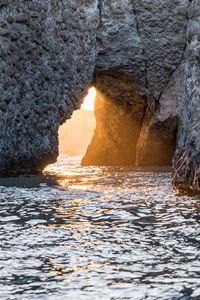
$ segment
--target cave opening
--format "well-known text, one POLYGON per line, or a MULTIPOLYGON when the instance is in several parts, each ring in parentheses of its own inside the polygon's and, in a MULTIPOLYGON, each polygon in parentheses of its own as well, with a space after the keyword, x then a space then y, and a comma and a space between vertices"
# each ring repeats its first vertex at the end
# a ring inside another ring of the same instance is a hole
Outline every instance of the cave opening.
POLYGON ((97 166, 120 165, 134 165, 136 157, 136 145, 140 129, 140 125, 127 108, 120 102, 112 100, 93 86, 89 89, 88 94, 84 99, 80 109, 73 112, 71 119, 67 120, 64 124, 60 126, 58 134, 59 142, 59 156, 77 157, 82 158, 81 163, 82 166, 97 166))
POLYGON ((151 166, 171 166, 176 146, 179 121, 176 114, 167 112, 165 101, 161 101, 159 105, 155 98, 151 95, 145 85, 144 78, 136 79, 133 75, 122 73, 113 70, 111 71, 98 71, 95 75, 95 85, 97 92, 95 104, 95 109, 96 125, 93 137, 82 160, 82 165, 85 166, 95 165, 99 166, 114 165, 130 165, 146 167, 151 166))
POLYGON ((94 85, 89 90, 79 110, 74 111, 71 119, 66 121, 59 129, 59 154, 72 157, 77 156, 82 157, 81 166, 107 166, 122 165, 149 166, 171 166, 176 145, 176 141, 178 128, 178 122, 177 118, 172 116, 162 117, 161 107, 154 108, 153 100, 142 90, 127 76, 116 73, 100 73, 96 74, 94 85))
POLYGON ((109 98, 103 93, 97 89, 96 99, 95 104, 95 110, 94 110, 96 121, 96 125, 92 139, 82 160, 81 165, 84 166, 90 166, 94 165, 99 166, 128 165, 134 165, 136 157, 136 146, 137 140, 139 133, 140 126, 138 122, 128 110, 119 102, 109 98))
POLYGON ((88 89, 88 93, 84 99, 80 109, 74 111, 72 115, 71 119, 66 120, 66 122, 60 126, 58 133, 59 147, 59 155, 74 156, 80 156, 82 157, 85 153, 88 146, 92 138, 94 130, 96 123, 94 113, 94 105, 96 97, 96 90, 94 86, 88 89))

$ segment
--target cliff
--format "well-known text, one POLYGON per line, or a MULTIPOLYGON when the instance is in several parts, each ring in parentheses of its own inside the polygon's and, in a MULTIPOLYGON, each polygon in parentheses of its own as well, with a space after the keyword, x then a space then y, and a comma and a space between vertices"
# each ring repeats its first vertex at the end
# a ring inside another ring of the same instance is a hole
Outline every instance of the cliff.
POLYGON ((114 0, 66 1, 19 1, 2 0, 0 6, 0 69, 1 73, 0 84, 1 93, 0 104, 1 123, 0 146, 0 174, 4 175, 39 172, 49 163, 55 161, 58 154, 57 132, 60 125, 69 118, 74 110, 79 108, 82 100, 91 82, 99 90, 96 108, 97 125, 93 139, 83 160, 83 164, 99 164, 134 163, 138 165, 161 165, 170 163, 173 156, 173 184, 178 190, 200 192, 200 86, 200 0, 184 0, 180 1, 170 0, 130 0, 118 1, 114 0))

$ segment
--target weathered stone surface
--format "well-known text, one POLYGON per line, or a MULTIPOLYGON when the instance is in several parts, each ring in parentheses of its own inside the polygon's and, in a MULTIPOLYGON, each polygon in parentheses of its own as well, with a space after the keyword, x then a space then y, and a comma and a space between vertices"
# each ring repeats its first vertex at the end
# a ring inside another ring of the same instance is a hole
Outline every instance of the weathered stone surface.
POLYGON ((136 165, 171 165, 174 154, 176 144, 179 119, 182 114, 183 107, 184 81, 182 74, 184 70, 184 65, 180 65, 180 67, 174 72, 169 81, 166 87, 163 91, 155 110, 153 109, 154 107, 147 108, 143 121, 143 123, 138 141, 137 148, 137 152, 136 165))
MULTIPOLYGON (((98 31, 97 41, 99 49, 96 68, 97 78, 101 75, 106 80, 96 81, 96 87, 105 95, 107 100, 120 103, 121 107, 127 107, 131 101, 133 105, 130 109, 133 120, 137 121, 137 130, 132 130, 132 138, 128 139, 135 143, 131 162, 140 165, 164 165, 171 164, 175 148, 178 125, 178 117, 181 112, 183 89, 183 61, 186 44, 186 30, 188 22, 188 1, 132 1, 112 1, 102 0, 101 5, 101 25, 98 31), (126 80, 122 79, 126 73, 126 80)), ((84 160, 91 164, 96 164, 92 151, 98 153, 98 163, 102 152, 102 165, 104 161, 106 148, 103 142, 103 135, 105 140, 114 136, 113 129, 106 125, 106 118, 100 118, 96 108, 97 122, 101 122, 101 130, 105 131, 101 135, 96 132, 84 160)), ((115 139, 110 139, 109 147, 112 140, 113 149, 119 147, 114 142, 118 131, 116 126, 115 131, 115 139)), ((107 160, 113 161, 110 149, 107 154, 107 160)), ((104 114, 109 118, 114 118, 111 111, 104 114)), ((109 108, 105 105, 104 110, 109 108)))
POLYGON ((135 1, 131 1, 135 4, 135 10, 137 18, 138 30, 141 41, 144 51, 146 66, 146 77, 147 87, 154 98, 158 101, 162 94, 172 75, 182 61, 186 43, 186 29, 188 21, 188 10, 189 0, 165 0, 167 1, 159 0, 143 0, 139 1, 135 1))
POLYGON ((96 71, 113 71, 129 75, 141 86, 145 89, 145 61, 143 45, 138 31, 137 20, 133 3, 133 1, 127 0, 123 1, 109 0, 100 0, 100 25, 97 36, 98 55, 96 65, 96 71))
POLYGON ((99 21, 99 15, 96 1, 70 0, 66 1, 34 0, 30 1, 14 0, 0 1, 0 125, 1 129, 0 138, 0 175, 40 172, 48 163, 55 161, 58 154, 58 147, 57 132, 60 124, 72 114, 73 110, 78 108, 85 90, 92 79, 96 56, 96 31, 99 21))
POLYGON ((187 30, 187 47, 185 56, 186 60, 185 68, 183 74, 185 91, 183 99, 184 105, 181 116, 181 126, 179 134, 179 138, 173 164, 173 185, 179 190, 183 192, 200 192, 200 0, 191 1, 189 12, 189 20, 187 30))
POLYGON ((170 0, 140 0, 142 1, 132 0, 117 1, 115 0, 101 0, 101 26, 98 32, 98 43, 99 51, 96 68, 98 70, 115 70, 132 75, 141 88, 147 88, 152 96, 157 100, 166 86, 172 74, 177 68, 182 60, 186 42, 186 29, 188 21, 188 10, 189 0, 178 1, 170 0))

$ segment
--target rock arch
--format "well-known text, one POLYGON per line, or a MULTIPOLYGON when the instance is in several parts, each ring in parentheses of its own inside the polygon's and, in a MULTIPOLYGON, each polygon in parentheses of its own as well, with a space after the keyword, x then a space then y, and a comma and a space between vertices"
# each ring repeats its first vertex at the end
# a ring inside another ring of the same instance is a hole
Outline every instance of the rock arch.
MULTIPOLYGON (((178 123, 178 140, 174 162, 174 184, 178 189, 199 192, 199 129, 200 124, 199 101, 199 9, 200 5, 199 0, 167 1, 144 0, 140 1, 129 0, 121 1, 114 0, 66 1, 57 0, 53 1, 30 0, 25 2, 21 0, 2 0, 0 6, 0 92, 0 123, 1 127, 0 140, 0 175, 40 172, 46 164, 55 161, 58 154, 57 132, 59 125, 72 115, 73 110, 78 109, 85 93, 95 74, 97 84, 104 94, 102 79, 118 75, 115 81, 109 80, 110 86, 114 88, 114 82, 128 82, 127 94, 134 88, 134 95, 130 99, 137 99, 138 114, 143 116, 137 120, 137 144, 135 156, 139 164, 145 160, 146 150, 151 148, 152 138, 160 127, 167 132, 166 140, 170 142, 178 123)), ((129 110, 129 96, 123 103, 129 110)), ((114 100, 118 99, 117 93, 114 100)))

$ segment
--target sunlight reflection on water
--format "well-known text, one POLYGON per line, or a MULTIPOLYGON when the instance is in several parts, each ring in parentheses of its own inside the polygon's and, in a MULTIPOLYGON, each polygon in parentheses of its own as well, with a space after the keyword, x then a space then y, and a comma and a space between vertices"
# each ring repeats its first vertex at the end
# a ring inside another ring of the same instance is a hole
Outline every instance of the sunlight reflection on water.
POLYGON ((200 299, 200 262, 199 258, 200 240, 199 230, 200 216, 199 205, 200 201, 199 197, 176 196, 171 187, 171 175, 167 169, 150 169, 146 171, 129 167, 93 167, 79 167, 79 158, 70 158, 61 157, 57 164, 49 166, 44 177, 29 177, 14 179, 1 180, 0 195, 1 199, 0 220, 0 299, 46 299, 50 300, 77 299, 200 299))

